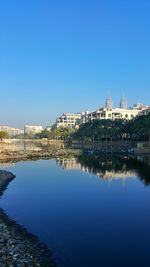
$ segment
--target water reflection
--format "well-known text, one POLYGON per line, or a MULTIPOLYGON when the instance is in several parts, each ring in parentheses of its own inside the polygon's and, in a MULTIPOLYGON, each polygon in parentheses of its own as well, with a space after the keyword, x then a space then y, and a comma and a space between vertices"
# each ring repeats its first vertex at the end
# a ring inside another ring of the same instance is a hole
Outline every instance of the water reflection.
POLYGON ((144 188, 143 184, 136 179, 137 175, 146 184, 150 183, 149 175, 150 173, 149 158, 107 157, 90 157, 81 156, 76 158, 72 157, 64 158, 57 158, 57 166, 55 160, 45 160, 21 162, 15 164, 11 171, 16 175, 16 179, 10 185, 1 200, 1 205, 4 210, 21 225, 23 225, 51 248, 59 266, 64 267, 74 267, 78 266, 95 267, 103 266, 108 267, 112 266, 119 267, 130 267, 134 266, 145 267, 149 266, 149 255, 150 233, 149 229, 150 221, 150 212, 149 205, 150 199, 149 188, 144 188), (124 181, 133 178, 127 182, 124 189, 118 181, 124 181), (113 186, 110 187, 107 181, 112 181, 113 186), (93 172, 96 176, 90 175, 93 172), (117 182, 113 182, 116 178, 117 182))
POLYGON ((148 157, 113 157, 109 156, 105 157, 89 156, 79 156, 81 157, 63 158, 59 158, 58 157, 57 162, 60 166, 66 170, 79 170, 95 174, 96 176, 106 180, 110 181, 118 179, 122 179, 124 183, 125 179, 134 178, 138 177, 141 181, 142 179, 146 186, 150 184, 150 158, 148 157))
POLYGON ((13 162, 0 162, 0 169, 9 168, 11 168, 15 166, 15 163, 13 162))
POLYGON ((54 148, 64 148, 64 143, 62 142, 56 142, 44 140, 20 140, 14 139, 16 140, 9 140, 11 141, 7 143, 1 142, 0 143, 0 152, 3 151, 16 151, 23 150, 28 151, 30 150, 35 151, 48 150, 54 148))

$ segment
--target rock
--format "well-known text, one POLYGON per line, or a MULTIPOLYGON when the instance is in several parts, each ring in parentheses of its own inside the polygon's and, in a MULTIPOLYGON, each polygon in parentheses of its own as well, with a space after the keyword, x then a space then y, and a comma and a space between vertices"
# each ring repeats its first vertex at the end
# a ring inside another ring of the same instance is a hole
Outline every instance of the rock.
MULTIPOLYGON (((46 245, 41 243, 35 235, 29 234, 25 228, 19 225, 14 221, 9 218, 1 208, 0 211, 0 266, 3 267, 9 266, 9 267, 13 266, 20 267, 44 267, 42 266, 49 267, 56 266, 51 254, 46 245)), ((0 169, 0 195, 2 195, 7 186, 11 180, 16 176, 9 172, 0 169)))

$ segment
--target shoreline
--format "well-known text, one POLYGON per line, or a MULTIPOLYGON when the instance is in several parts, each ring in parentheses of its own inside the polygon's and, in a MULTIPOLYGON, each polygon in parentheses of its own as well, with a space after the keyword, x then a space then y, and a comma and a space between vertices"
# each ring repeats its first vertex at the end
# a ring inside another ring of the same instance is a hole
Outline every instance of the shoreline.
POLYGON ((31 150, 5 151, 0 152, 0 162, 5 161, 5 162, 13 160, 14 161, 31 160, 45 159, 56 158, 62 156, 76 156, 81 154, 83 150, 79 149, 52 149, 50 150, 36 150, 38 151, 31 150))
POLYGON ((0 153, 0 162, 14 162, 23 161, 34 160, 45 159, 49 159, 66 156, 68 157, 71 156, 79 156, 83 154, 89 155, 93 154, 98 155, 102 155, 106 156, 111 154, 115 156, 115 155, 119 155, 142 156, 150 155, 150 152, 145 150, 135 150, 131 152, 129 152, 126 150, 114 150, 116 151, 107 150, 101 151, 101 150, 86 148, 62 148, 60 149, 38 150, 16 150, 12 151, 8 150, 2 151, 0 153))
MULTIPOLYGON (((31 267, 35 266, 36 267, 57 267, 51 253, 47 246, 43 243, 34 235, 28 232, 26 228, 18 224, 13 220, 0 208, 0 267, 13 266, 24 267, 26 266, 31 267)), ((16 176, 10 172, 4 170, 0 170, 0 197, 2 196, 8 185, 16 176)))

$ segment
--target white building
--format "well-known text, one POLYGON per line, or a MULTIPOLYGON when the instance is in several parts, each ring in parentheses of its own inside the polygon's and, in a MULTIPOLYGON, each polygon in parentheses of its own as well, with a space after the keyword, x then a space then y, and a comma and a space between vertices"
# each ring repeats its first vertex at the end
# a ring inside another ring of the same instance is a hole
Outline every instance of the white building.
POLYGON ((24 128, 24 134, 28 134, 27 135, 39 133, 43 131, 43 127, 41 126, 29 125, 25 125, 24 128))
POLYGON ((52 126, 47 126, 46 125, 45 130, 50 132, 52 130, 52 126))
POLYGON ((0 131, 3 131, 8 133, 10 137, 14 137, 12 136, 23 134, 23 130, 20 129, 7 126, 0 126, 0 131))
POLYGON ((79 126, 81 118, 81 113, 63 113, 61 117, 57 118, 56 122, 53 127, 55 128, 64 127, 71 127, 69 128, 77 127, 79 126))
POLYGON ((86 112, 82 112, 81 117, 80 124, 86 123, 89 119, 89 117, 91 113, 90 111, 84 111, 86 112))
POLYGON ((112 100, 109 96, 106 101, 105 103, 105 107, 100 108, 93 112, 86 114, 88 113, 83 113, 81 119, 81 123, 84 123, 95 120, 100 120, 105 119, 105 120, 109 119, 111 120, 122 119, 131 120, 143 111, 147 109, 148 107, 140 103, 134 105, 133 108, 127 108, 127 102, 125 98, 122 98, 120 102, 120 107, 118 108, 113 108, 112 100))
POLYGON ((137 103, 133 105, 133 109, 142 110, 149 108, 149 106, 146 106, 142 103, 137 103))
POLYGON ((139 114, 140 115, 146 115, 150 114, 150 107, 145 108, 147 109, 142 110, 139 114))

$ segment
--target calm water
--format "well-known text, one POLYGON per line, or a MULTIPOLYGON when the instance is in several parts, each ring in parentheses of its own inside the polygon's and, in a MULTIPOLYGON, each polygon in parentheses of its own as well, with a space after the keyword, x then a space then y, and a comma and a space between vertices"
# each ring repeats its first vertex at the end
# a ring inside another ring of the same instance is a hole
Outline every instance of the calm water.
POLYGON ((125 267, 150 266, 150 185, 150 172, 149 159, 144 163, 133 159, 89 158, 82 157, 77 159, 73 158, 68 159, 44 160, 25 162, 18 162, 13 165, 2 167, 14 173, 16 177, 9 185, 3 196, 0 200, 0 205, 7 213, 11 217, 19 223, 25 226, 31 233, 35 234, 48 245, 54 256, 59 267, 125 267))
POLYGON ((18 151, 23 150, 28 151, 32 150, 33 151, 48 150, 54 148, 63 148, 64 146, 64 144, 60 141, 61 142, 57 142, 49 141, 49 142, 42 140, 33 140, 15 139, 11 139, 7 141, 9 142, 0 142, 0 152, 3 151, 18 151))

